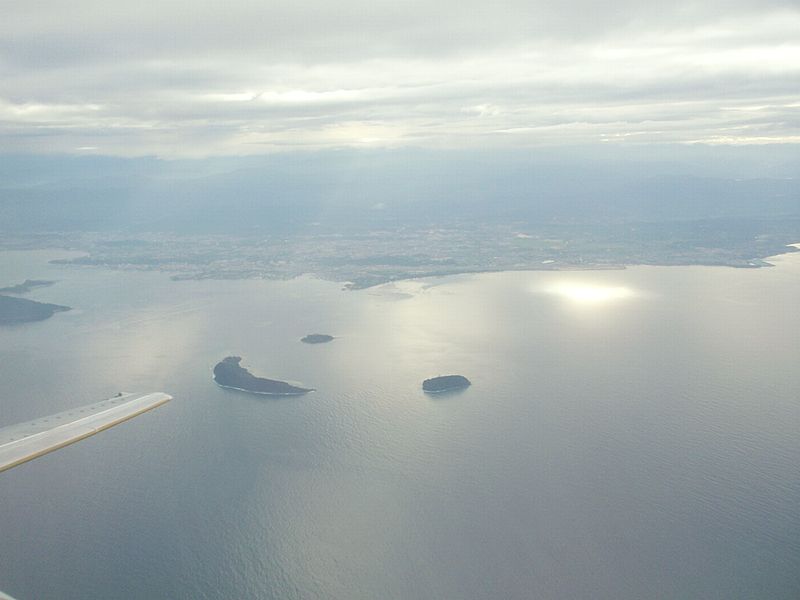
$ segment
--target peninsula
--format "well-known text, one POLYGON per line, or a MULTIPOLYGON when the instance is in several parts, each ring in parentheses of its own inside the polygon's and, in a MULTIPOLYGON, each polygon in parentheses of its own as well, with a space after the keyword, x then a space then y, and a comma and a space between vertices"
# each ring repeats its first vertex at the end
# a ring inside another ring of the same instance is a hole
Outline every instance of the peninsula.
POLYGON ((283 396, 290 395, 301 395, 313 391, 312 389, 298 387, 282 381, 256 377, 240 365, 241 357, 235 356, 230 356, 217 363, 213 371, 213 380, 221 387, 243 391, 255 394, 283 396))
POLYGON ((325 334, 309 334, 302 338, 301 342, 309 344, 315 344, 326 343, 331 341, 335 338, 333 336, 325 334))
POLYGON ((0 325, 12 325, 44 320, 50 317, 57 312, 70 311, 70 307, 53 304, 42 303, 26 299, 0 295, 0 325))
POLYGON ((472 384, 466 377, 459 375, 446 375, 424 380, 422 385, 423 391, 430 393, 437 393, 466 388, 472 384))

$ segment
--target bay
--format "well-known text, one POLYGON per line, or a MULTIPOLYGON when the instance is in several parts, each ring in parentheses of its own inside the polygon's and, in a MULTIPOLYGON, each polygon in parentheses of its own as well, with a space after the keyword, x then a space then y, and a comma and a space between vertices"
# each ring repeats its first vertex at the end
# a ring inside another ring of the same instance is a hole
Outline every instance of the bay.
POLYGON ((639 267, 618 271, 492 273, 403 282, 352 292, 309 276, 290 281, 172 281, 163 273, 51 266, 52 252, 0 252, 2 286, 29 278, 59 280, 26 296, 74 308, 42 322, 0 329, 0 427, 128 391, 166 390, 176 399, 152 413, 0 475, 0 589, 22 599, 389 598, 687 598, 796 599, 800 594, 800 256, 776 256, 774 268, 639 267), (257 375, 305 384, 318 390, 302 397, 266 398, 217 388, 210 378, 214 363, 234 353, 257 375), (459 393, 431 397, 421 391, 422 379, 451 372, 468 376, 473 386, 459 393), (333 334, 336 340, 317 346, 299 343, 302 336, 313 332, 333 334))

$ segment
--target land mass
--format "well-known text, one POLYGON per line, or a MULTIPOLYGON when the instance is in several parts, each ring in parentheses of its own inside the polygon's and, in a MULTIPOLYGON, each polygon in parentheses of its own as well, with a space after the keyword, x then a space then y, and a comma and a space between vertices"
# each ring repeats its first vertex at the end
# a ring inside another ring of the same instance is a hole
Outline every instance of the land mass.
POLYGON ((266 234, 262 236, 153 234, 134 236, 124 233, 51 233, 34 236, 11 234, 0 236, 0 249, 72 248, 86 252, 85 256, 53 260, 57 264, 169 272, 172 280, 249 279, 287 280, 306 274, 341 283, 347 290, 363 289, 398 280, 495 271, 530 270, 562 271, 571 270, 620 269, 632 265, 699 265, 750 268, 769 267, 769 257, 799 250, 787 245, 800 240, 800 217, 789 216, 781 219, 708 219, 689 221, 644 222, 632 220, 593 222, 552 221, 540 222, 473 221, 455 217, 440 226, 403 225, 377 229, 366 233, 321 226, 284 235, 266 234))
POLYGON ((213 374, 214 381, 221 387, 243 391, 256 394, 269 395, 301 395, 313 391, 313 389, 297 387, 283 381, 268 379, 254 376, 247 369, 240 366, 241 357, 235 356, 229 356, 222 360, 214 367, 213 374))
POLYGON ((56 282, 55 281, 45 280, 38 280, 26 279, 23 283, 0 288, 0 293, 22 294, 27 293, 36 287, 44 287, 52 285, 56 282))
POLYGON ((423 391, 430 393, 436 393, 465 388, 471 385, 471 383, 466 377, 459 375, 449 375, 445 376, 440 376, 424 380, 422 385, 423 391))
POLYGON ((70 307, 53 304, 42 303, 26 299, 0 295, 0 325, 12 325, 44 320, 50 317, 55 313, 70 310, 70 307))
POLYGON ((315 344, 326 343, 331 341, 335 338, 333 336, 325 334, 309 334, 302 338, 301 342, 309 344, 315 344))
POLYGON ((54 260, 58 264, 167 272, 174 280, 291 279, 307 274, 360 289, 398 280, 492 271, 613 269, 631 265, 713 265, 746 268, 768 267, 768 257, 797 250, 785 246, 800 240, 800 182, 795 151, 788 144, 767 161, 760 147, 683 146, 677 154, 661 146, 653 155, 623 145, 605 146, 599 155, 548 150, 451 152, 333 151, 306 162, 294 156, 183 162, 124 160, 110 162, 103 157, 86 157, 86 162, 56 160, 56 170, 28 157, 10 158, 0 184, 0 250, 69 249, 71 255, 54 260), (342 190, 342 203, 329 197, 330 188, 342 190), (157 210, 168 203, 170 211, 157 210))

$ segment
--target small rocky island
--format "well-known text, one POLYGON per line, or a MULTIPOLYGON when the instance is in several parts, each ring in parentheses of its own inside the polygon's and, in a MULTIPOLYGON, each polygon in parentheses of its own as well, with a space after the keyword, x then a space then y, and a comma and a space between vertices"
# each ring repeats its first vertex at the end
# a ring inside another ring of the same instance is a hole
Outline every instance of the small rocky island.
POLYGON ((423 391, 430 393, 437 393, 466 388, 472 384, 466 377, 459 375, 446 375, 424 380, 422 385, 423 391))
POLYGON ((70 311, 70 307, 53 304, 43 303, 21 298, 0 295, 0 325, 12 325, 44 320, 47 319, 57 312, 70 311))
POLYGON ((283 381, 267 379, 254 376, 247 369, 240 366, 241 357, 235 356, 228 356, 215 366, 213 372, 213 379, 220 387, 238 390, 256 394, 284 396, 289 395, 301 395, 315 390, 295 386, 283 381))
POLYGON ((301 339, 301 342, 309 344, 317 344, 326 343, 331 341, 335 338, 333 336, 325 334, 318 334, 316 333, 307 335, 301 339))

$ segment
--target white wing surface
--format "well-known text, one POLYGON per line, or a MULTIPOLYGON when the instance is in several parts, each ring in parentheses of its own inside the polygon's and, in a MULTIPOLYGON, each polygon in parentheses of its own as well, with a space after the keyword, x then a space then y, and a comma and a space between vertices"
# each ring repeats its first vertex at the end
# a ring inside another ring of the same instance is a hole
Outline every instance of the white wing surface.
POLYGON ((92 404, 45 417, 28 422, 0 429, 0 472, 8 469, 73 443, 139 415, 171 400, 171 396, 159 392, 143 394, 125 394, 92 404))

